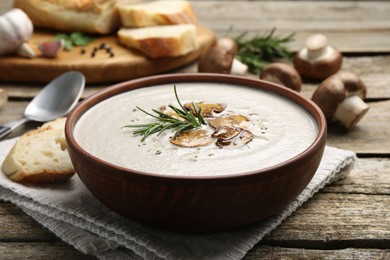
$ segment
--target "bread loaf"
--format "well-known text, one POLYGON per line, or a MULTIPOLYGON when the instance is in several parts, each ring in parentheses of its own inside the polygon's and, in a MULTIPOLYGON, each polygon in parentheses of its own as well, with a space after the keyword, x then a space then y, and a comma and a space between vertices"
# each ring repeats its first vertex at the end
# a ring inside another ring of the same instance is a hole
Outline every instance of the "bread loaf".
POLYGON ((196 18, 190 3, 182 0, 175 0, 165 1, 159 0, 161 1, 157 1, 140 4, 122 5, 118 5, 118 8, 123 27, 145 27, 163 25, 186 24, 192 24, 196 22, 196 18))
POLYGON ((172 57, 185 55, 199 48, 199 44, 197 39, 196 28, 193 24, 188 24, 186 25, 177 25, 159 26, 131 29, 122 28, 118 31, 118 35, 120 43, 130 48, 134 48, 141 51, 142 53, 151 58, 172 57))
POLYGON ((61 118, 54 121, 44 124, 41 128, 30 131, 20 137, 7 155, 2 165, 2 170, 12 181, 27 183, 46 183, 66 181, 73 176, 75 172, 68 153, 64 133, 65 118, 61 118))
POLYGON ((59 30, 69 32, 79 32, 103 34, 108 34, 113 32, 119 28, 120 20, 119 15, 116 9, 116 0, 15 0, 14 7, 22 9, 29 17, 35 26, 59 30))

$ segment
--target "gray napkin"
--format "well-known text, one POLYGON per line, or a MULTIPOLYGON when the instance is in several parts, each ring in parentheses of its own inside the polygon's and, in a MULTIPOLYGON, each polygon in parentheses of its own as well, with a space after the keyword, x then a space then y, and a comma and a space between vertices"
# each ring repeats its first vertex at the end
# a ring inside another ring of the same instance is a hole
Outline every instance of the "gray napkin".
MULTIPOLYGON (((93 255, 101 259, 240 259, 257 243, 274 229, 315 193, 325 185, 346 176, 352 167, 356 158, 355 154, 350 151, 330 147, 326 147, 320 166, 311 182, 301 194, 288 206, 284 210, 265 220, 252 225, 229 231, 200 234, 184 233, 150 227, 124 218, 107 208, 93 197, 75 174, 68 183, 40 186, 26 186, 10 181, 4 174, 0 172, 0 199, 14 203, 30 216, 54 233, 64 241, 72 245, 78 250, 86 254, 93 255)), ((0 163, 1 165, 6 155, 13 145, 16 138, 0 142, 0 163)))

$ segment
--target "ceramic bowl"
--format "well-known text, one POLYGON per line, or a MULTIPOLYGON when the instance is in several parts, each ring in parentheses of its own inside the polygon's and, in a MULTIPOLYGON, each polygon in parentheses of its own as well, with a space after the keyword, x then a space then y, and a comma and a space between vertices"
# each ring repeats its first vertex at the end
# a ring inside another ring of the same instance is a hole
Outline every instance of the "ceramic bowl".
POLYGON ((80 102, 69 115, 66 123, 65 132, 69 148, 70 157, 79 177, 92 194, 107 207, 123 216, 148 225, 184 231, 206 232, 236 228, 260 221, 276 213, 285 207, 301 193, 311 180, 317 169, 322 157, 326 140, 326 121, 321 111, 315 104, 298 93, 281 86, 264 81, 229 75, 218 74, 171 74, 143 78, 125 82, 106 88, 80 102), (308 112, 314 119, 318 126, 318 133, 313 142, 305 150, 294 157, 276 165, 256 171, 235 175, 193 177, 185 176, 168 176, 136 171, 128 168, 120 167, 95 157, 83 149, 77 142, 74 135, 75 126, 80 117, 93 106, 113 96, 139 88, 168 84, 175 84, 180 82, 215 83, 224 83, 261 89, 275 93, 290 100, 308 112))

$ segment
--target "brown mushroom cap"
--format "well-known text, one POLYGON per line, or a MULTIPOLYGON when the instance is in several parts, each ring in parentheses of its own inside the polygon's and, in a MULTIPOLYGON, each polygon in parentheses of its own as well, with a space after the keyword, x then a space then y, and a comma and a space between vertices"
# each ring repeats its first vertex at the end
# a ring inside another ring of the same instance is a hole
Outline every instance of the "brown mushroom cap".
POLYGON ((340 71, 326 79, 319 85, 315 91, 312 96, 312 100, 319 106, 328 120, 332 119, 339 105, 349 96, 356 95, 363 99, 366 97, 366 87, 359 77, 352 73, 340 71))
POLYGON ((302 82, 301 78, 298 72, 294 67, 284 63, 272 63, 263 68, 260 74, 260 79, 280 84, 298 92, 301 90, 302 82))
POLYGON ((219 73, 230 74, 234 58, 237 51, 237 46, 234 40, 230 38, 222 38, 215 41, 212 45, 200 58, 198 64, 198 71, 200 72, 219 73))
POLYGON ((294 66, 301 76, 310 79, 319 80, 323 80, 333 74, 340 70, 342 63, 342 54, 337 49, 333 47, 328 45, 326 37, 322 35, 316 35, 311 36, 307 39, 305 48, 301 49, 294 57, 293 62, 294 66))

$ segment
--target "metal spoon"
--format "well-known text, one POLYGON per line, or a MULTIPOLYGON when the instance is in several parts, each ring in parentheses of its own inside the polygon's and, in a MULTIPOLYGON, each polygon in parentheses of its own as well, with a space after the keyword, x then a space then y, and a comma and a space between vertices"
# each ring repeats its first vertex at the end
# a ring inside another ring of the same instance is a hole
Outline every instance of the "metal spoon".
POLYGON ((53 80, 40 91, 29 104, 24 111, 24 118, 10 122, 0 127, 0 139, 1 139, 10 133, 16 128, 27 121, 31 121, 46 122, 68 114, 77 103, 83 91, 85 84, 85 79, 82 73, 74 71, 70 71, 63 74, 53 80))

